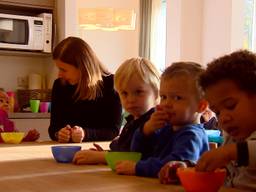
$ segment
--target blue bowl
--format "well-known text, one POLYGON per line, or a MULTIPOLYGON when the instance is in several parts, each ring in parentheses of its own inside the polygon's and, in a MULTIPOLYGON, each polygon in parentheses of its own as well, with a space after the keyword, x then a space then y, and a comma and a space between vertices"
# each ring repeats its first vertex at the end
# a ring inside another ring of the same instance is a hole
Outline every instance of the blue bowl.
POLYGON ((207 136, 214 137, 219 137, 221 133, 220 130, 205 130, 207 135, 207 136))
POLYGON ((53 156, 56 161, 60 163, 71 163, 76 152, 80 151, 81 150, 81 146, 53 146, 51 147, 53 156))
POLYGON ((221 134, 220 130, 206 130, 206 133, 208 137, 209 142, 211 142, 222 143, 223 141, 223 137, 219 134, 221 134))

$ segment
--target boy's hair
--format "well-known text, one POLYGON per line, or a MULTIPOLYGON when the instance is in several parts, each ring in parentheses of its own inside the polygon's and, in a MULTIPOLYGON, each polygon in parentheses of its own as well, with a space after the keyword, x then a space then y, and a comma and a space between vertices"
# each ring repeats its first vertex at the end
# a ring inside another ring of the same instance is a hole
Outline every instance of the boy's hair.
POLYGON ((156 68, 150 61, 144 58, 131 58, 122 63, 118 69, 117 70, 114 76, 114 86, 117 91, 121 90, 120 89, 128 84, 130 80, 133 75, 137 75, 147 84, 151 85, 157 97, 159 95, 160 79, 160 74, 158 70, 156 68))
POLYGON ((246 50, 240 50, 229 54, 228 54, 214 60, 208 64, 205 72, 201 76, 199 82, 204 90, 208 87, 217 83, 222 80, 233 80, 240 89, 249 93, 256 93, 256 55, 246 50))
POLYGON ((161 77, 161 80, 164 80, 172 78, 176 76, 180 76, 185 75, 193 79, 195 82, 196 89, 198 98, 200 99, 203 98, 204 94, 204 93, 198 83, 198 79, 200 75, 204 72, 204 70, 200 64, 193 62, 174 62, 176 63, 172 63, 169 67, 166 68, 161 77))

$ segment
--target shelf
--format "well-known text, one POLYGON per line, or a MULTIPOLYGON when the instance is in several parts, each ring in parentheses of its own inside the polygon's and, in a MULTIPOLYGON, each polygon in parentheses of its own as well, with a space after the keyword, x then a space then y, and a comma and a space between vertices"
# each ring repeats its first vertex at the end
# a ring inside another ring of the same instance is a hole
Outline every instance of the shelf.
POLYGON ((29 51, 24 51, 8 50, 0 50, 0 55, 7 56, 16 56, 31 57, 51 57, 52 55, 52 53, 35 52, 29 51))
POLYGON ((50 113, 9 113, 9 118, 12 119, 49 119, 50 117, 50 113))
POLYGON ((1 8, 1 9, 5 10, 7 9, 17 11, 36 12, 40 10, 43 10, 47 12, 53 10, 55 6, 55 1, 53 0, 22 0, 24 1, 16 0, 0 0, 1 8))

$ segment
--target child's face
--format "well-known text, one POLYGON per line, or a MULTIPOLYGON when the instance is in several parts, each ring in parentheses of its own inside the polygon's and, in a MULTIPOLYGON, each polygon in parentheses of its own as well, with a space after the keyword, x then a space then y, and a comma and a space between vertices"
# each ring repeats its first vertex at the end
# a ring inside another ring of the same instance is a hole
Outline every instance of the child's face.
POLYGON ((199 103, 199 99, 197 99, 196 95, 196 88, 194 84, 194 80, 193 79, 186 76, 174 76, 174 77, 161 80, 160 87, 160 95, 161 99, 160 103, 161 109, 168 113, 169 119, 169 123, 173 125, 173 126, 180 125, 190 124, 195 122, 197 118, 197 114, 199 103))
POLYGON ((127 112, 134 116, 135 119, 139 118, 142 115, 157 104, 157 98, 151 85, 149 85, 143 82, 143 80, 136 75, 133 75, 129 81, 126 86, 121 87, 118 91, 122 105, 127 112))
POLYGON ((215 112, 218 119, 219 124, 220 128, 224 130, 232 137, 237 140, 244 139, 250 136, 252 132, 256 131, 256 120, 255 116, 256 108, 256 94, 249 94, 241 90, 233 81, 229 80, 222 80, 216 84, 211 86, 206 89, 206 97, 210 104, 210 108, 215 112))
POLYGON ((7 112, 9 111, 9 99, 7 95, 7 94, 4 93, 0 91, 0 109, 1 109, 7 112))

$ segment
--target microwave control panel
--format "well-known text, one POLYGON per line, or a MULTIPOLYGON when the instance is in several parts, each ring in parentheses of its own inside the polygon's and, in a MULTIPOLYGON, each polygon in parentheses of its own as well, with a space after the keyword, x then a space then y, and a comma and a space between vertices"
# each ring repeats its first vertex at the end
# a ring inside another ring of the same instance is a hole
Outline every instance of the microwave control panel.
POLYGON ((43 30, 44 32, 43 25, 43 21, 41 20, 35 20, 34 23, 34 38, 33 36, 34 42, 33 40, 34 44, 34 48, 38 50, 43 50, 43 30))

